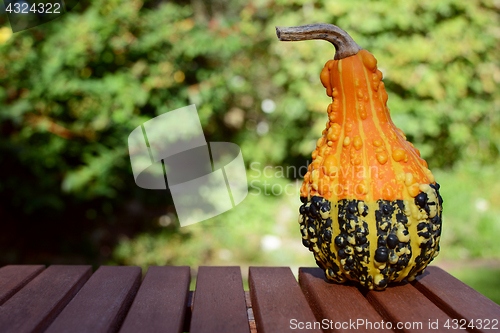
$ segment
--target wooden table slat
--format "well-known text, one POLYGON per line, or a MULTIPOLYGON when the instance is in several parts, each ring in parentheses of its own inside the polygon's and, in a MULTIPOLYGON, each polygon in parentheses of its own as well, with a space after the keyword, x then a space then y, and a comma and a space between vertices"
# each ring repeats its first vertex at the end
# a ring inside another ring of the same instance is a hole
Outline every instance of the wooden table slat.
POLYGON ((145 333, 154 332, 183 332, 184 322, 188 304, 190 279, 190 268, 187 266, 150 266, 146 275, 125 319, 121 328, 120 333, 132 333, 141 332, 145 333))
POLYGON ((323 270, 319 268, 299 268, 299 283, 305 296, 316 317, 317 321, 321 322, 326 319, 326 324, 322 331, 327 332, 392 332, 388 330, 377 329, 364 326, 369 322, 373 323, 378 322, 380 323, 383 319, 380 315, 366 299, 356 286, 347 284, 339 284, 327 282, 323 270), (353 326, 352 322, 356 322, 356 326, 353 326))
POLYGON ((191 333, 205 332, 232 333, 249 333, 250 331, 246 308, 245 297, 240 268, 238 267, 213 267, 203 266, 199 268, 194 299, 190 330, 191 333))
POLYGON ((251 267, 249 273, 250 292, 243 291, 240 267, 200 267, 195 293, 189 291, 190 271, 188 266, 151 266, 141 286, 141 271, 139 267, 101 266, 93 276, 91 266, 51 266, 47 269, 42 265, 13 265, 0 268, 0 333, 46 332, 50 333, 69 332, 118 332, 122 333, 143 332, 245 332, 279 333, 284 332, 322 332, 318 327, 324 318, 333 324, 333 329, 325 329, 324 332, 374 331, 379 323, 390 321, 394 332, 448 332, 454 329, 443 326, 446 322, 453 326, 453 319, 463 320, 468 331, 472 331, 467 325, 472 319, 477 332, 490 332, 494 321, 488 329, 478 329, 479 320, 500 320, 500 306, 439 268, 431 265, 415 282, 390 285, 385 291, 368 291, 354 284, 336 284, 327 282, 320 268, 299 268, 299 286, 289 267, 251 267), (363 319, 362 325, 335 328, 335 323, 349 323, 363 319), (316 329, 301 329, 299 323, 317 325, 316 329), (396 328, 398 322, 413 327, 396 328), (437 320, 439 324, 438 328, 428 326, 437 320))
POLYGON ((0 317, 0 327, 2 332, 24 333, 25 332, 42 332, 56 317, 81 288, 91 275, 92 271, 91 266, 75 266, 53 265, 46 269, 37 276, 23 288, 15 294, 1 306, 0 317))
MULTIPOLYGON (((435 266, 429 266, 423 274, 417 278, 413 285, 443 310, 451 316, 455 318, 465 319, 469 324, 472 319, 475 326, 478 326, 478 319, 483 321, 482 326, 484 326, 484 320, 487 319, 491 320, 496 318, 499 322, 496 328, 500 328, 500 306, 459 280, 449 274, 440 268, 435 266)), ((491 332, 492 324, 489 324, 490 329, 481 329, 475 328, 474 331, 485 332, 491 332)))
MULTIPOLYGON (((286 267, 250 267, 249 274, 249 283, 252 306, 258 333, 267 333, 295 332, 299 330, 293 328, 300 323, 312 323, 316 322, 315 317, 290 268, 286 267)), ((321 332, 321 329, 304 329, 299 332, 321 332)))
POLYGON ((371 291, 367 292, 367 298, 385 319, 392 322, 395 328, 398 322, 411 326, 403 329, 404 332, 416 332, 420 333, 424 331, 441 332, 448 332, 454 330, 444 328, 443 325, 447 320, 453 319, 440 309, 426 297, 410 284, 406 282, 399 283, 401 284, 389 285, 384 291, 371 291), (434 322, 438 320, 438 325, 437 329, 429 329, 429 321, 434 322))
POLYGON ((45 265, 8 265, 0 268, 0 306, 4 303, 11 297, 45 269, 45 265))
POLYGON ((111 266, 101 266, 92 276, 89 280, 48 328, 46 333, 61 333, 65 332, 72 333, 95 333, 115 331, 119 328, 131 304, 139 286, 141 278, 141 269, 137 267, 111 266))

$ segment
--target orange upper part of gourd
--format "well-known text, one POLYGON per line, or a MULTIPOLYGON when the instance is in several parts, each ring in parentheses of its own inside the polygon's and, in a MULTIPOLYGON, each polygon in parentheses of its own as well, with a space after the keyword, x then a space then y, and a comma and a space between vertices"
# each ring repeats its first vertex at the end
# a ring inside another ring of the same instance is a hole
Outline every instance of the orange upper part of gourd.
POLYGON ((327 95, 332 97, 332 102, 328 107, 328 121, 322 136, 317 142, 317 147, 312 154, 313 161, 310 165, 301 188, 301 196, 306 197, 320 195, 329 200, 356 199, 365 201, 407 199, 415 197, 420 191, 419 185, 434 183, 434 178, 425 161, 420 157, 420 153, 406 138, 403 132, 395 126, 391 119, 387 105, 388 96, 382 81, 382 72, 377 69, 377 61, 371 53, 361 49, 357 54, 338 60, 331 60, 326 63, 320 75, 321 81, 326 89, 327 95))

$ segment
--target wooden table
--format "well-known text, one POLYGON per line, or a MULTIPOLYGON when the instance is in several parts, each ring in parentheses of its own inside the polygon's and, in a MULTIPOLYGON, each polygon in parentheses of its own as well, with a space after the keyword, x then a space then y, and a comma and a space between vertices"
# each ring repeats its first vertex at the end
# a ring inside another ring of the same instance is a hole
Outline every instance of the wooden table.
POLYGON ((340 285, 327 283, 320 268, 300 268, 298 284, 289 267, 251 267, 249 271, 249 292, 244 292, 240 267, 199 267, 195 291, 189 291, 190 279, 190 267, 151 266, 144 278, 139 267, 102 266, 92 273, 92 266, 71 266, 57 265, 49 266, 26 265, 22 266, 7 266, 0 268, 0 332, 69 332, 73 333, 84 332, 212 332, 216 333, 263 332, 273 333, 286 332, 321 332, 321 325, 325 332, 390 332, 394 331, 415 332, 447 332, 464 322, 468 331, 491 332, 494 325, 499 329, 500 306, 488 299, 439 268, 431 267, 414 282, 392 286, 381 292, 359 289, 354 285, 340 285), (475 328, 467 327, 472 320, 475 328), (312 329, 299 329, 309 325, 312 329), (485 329, 488 320, 490 329, 485 329))

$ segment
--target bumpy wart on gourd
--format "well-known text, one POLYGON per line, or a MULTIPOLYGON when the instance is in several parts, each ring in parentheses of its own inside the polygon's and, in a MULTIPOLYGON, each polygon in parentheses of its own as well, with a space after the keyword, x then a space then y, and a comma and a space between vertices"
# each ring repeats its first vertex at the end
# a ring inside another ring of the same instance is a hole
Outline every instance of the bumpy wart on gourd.
POLYGON ((332 101, 327 109, 328 121, 312 155, 313 160, 305 176, 300 192, 302 204, 300 208, 299 221, 303 244, 313 252, 317 263, 325 272, 327 279, 338 282, 353 280, 370 289, 383 289, 392 281, 412 280, 419 275, 438 253, 441 230, 442 200, 439 194, 439 187, 421 154, 392 121, 386 104, 388 96, 382 81, 383 75, 377 68, 377 61, 372 54, 358 46, 346 32, 332 24, 314 24, 295 27, 276 27, 277 35, 281 41, 297 41, 319 39, 330 41, 336 48, 335 58, 326 63, 319 77, 332 101))

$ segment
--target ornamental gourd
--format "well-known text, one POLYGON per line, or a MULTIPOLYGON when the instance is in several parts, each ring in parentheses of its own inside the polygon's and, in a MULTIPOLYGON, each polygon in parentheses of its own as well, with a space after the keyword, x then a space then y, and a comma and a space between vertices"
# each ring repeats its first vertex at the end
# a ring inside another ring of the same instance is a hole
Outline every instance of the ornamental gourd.
POLYGON ((320 75, 321 81, 332 101, 327 107, 328 117, 326 127, 318 141, 300 191, 301 203, 299 221, 303 245, 313 252, 317 263, 325 272, 327 279, 341 283, 347 280, 353 280, 370 289, 384 289, 390 281, 399 282, 406 278, 410 281, 423 272, 428 263, 438 254, 441 229, 442 201, 435 179, 419 152, 406 138, 405 134, 393 124, 386 104, 388 96, 382 81, 383 75, 377 68, 377 61, 372 54, 358 46, 346 32, 332 24, 313 24, 296 27, 276 27, 277 35, 281 41, 295 41, 322 39, 331 42, 336 48, 335 59, 327 61, 320 75))

